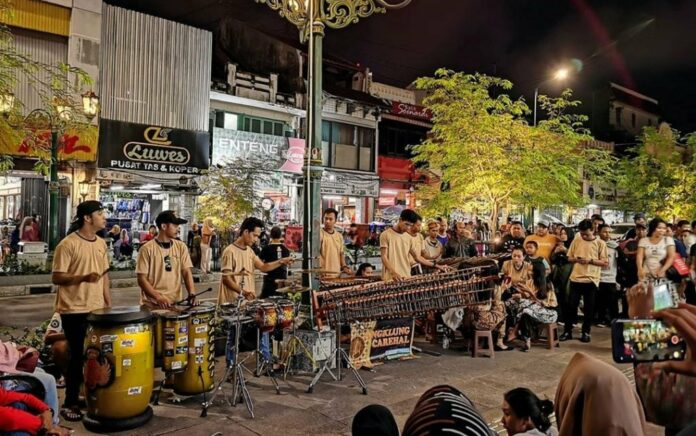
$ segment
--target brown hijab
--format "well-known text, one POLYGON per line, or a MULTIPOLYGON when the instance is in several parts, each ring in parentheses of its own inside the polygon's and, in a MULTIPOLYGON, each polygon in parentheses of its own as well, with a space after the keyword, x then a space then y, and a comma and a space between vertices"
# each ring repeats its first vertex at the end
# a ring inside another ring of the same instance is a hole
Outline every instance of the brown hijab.
POLYGON ((569 363, 559 382, 555 399, 555 412, 560 436, 602 435, 607 436, 639 436, 645 434, 645 418, 639 397, 627 379, 619 370, 608 364, 582 353, 576 353, 569 363))

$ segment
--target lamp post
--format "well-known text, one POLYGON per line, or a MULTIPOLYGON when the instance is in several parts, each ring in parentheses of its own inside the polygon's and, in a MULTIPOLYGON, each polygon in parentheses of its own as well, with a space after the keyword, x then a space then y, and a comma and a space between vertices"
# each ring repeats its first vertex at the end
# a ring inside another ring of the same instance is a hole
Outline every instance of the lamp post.
MULTIPOLYGON (((13 123, 8 120, 8 124, 16 128, 29 124, 33 124, 35 130, 50 130, 50 150, 51 154, 49 177, 49 223, 48 230, 49 238, 48 242, 50 251, 54 250, 57 245, 59 237, 58 220, 58 197, 59 191, 58 168, 58 157, 59 135, 64 131, 66 124, 73 119, 72 106, 69 101, 57 97, 52 100, 52 109, 35 109, 17 122, 13 123)), ((82 95, 82 112, 89 121, 97 114, 99 106, 99 97, 90 91, 82 95)), ((14 93, 1 93, 0 98, 0 113, 9 119, 14 107, 15 101, 14 93)))
POLYGON ((537 104, 539 89, 541 86, 551 81, 556 81, 561 82, 565 80, 569 77, 569 70, 565 68, 559 68, 552 77, 539 83, 535 88, 534 95, 533 121, 533 126, 537 126, 537 104))
MULTIPOLYGON (((303 183, 304 195, 303 234, 303 269, 312 269, 312 259, 319 259, 319 230, 321 226, 320 208, 321 204, 322 146, 322 47, 325 28, 341 29, 375 13, 384 13, 389 9, 399 9, 409 4, 412 0, 254 0, 258 3, 265 4, 299 28, 301 42, 308 42, 310 63, 308 64, 310 88, 307 135, 308 143, 307 164, 303 183)), ((303 285, 316 288, 317 282, 312 280, 313 274, 304 274, 303 285)))

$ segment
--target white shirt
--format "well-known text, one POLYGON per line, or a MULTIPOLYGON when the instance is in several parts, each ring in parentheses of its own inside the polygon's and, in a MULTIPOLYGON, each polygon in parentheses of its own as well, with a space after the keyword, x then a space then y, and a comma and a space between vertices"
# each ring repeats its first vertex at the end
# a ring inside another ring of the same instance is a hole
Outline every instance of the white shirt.
POLYGON ((659 240, 657 244, 653 244, 650 239, 650 237, 645 237, 640 240, 638 246, 645 249, 644 260, 643 266, 647 269, 650 274, 656 275, 659 270, 662 266, 661 262, 667 257, 667 251, 669 246, 676 246, 673 237, 664 237, 659 240))
POLYGON ((600 283, 616 283, 617 271, 618 248, 618 244, 614 241, 610 241, 612 240, 606 242, 607 247, 607 251, 609 266, 602 268, 600 279, 600 283))

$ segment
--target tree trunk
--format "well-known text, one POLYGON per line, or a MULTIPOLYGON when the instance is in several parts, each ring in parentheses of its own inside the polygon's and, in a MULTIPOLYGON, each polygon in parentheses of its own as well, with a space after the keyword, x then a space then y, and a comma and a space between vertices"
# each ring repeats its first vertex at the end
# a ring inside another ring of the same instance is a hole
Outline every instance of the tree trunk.
POLYGON ((493 237, 498 229, 498 218, 500 211, 500 205, 498 201, 493 201, 491 204, 491 213, 489 218, 490 220, 490 226, 491 234, 493 237))

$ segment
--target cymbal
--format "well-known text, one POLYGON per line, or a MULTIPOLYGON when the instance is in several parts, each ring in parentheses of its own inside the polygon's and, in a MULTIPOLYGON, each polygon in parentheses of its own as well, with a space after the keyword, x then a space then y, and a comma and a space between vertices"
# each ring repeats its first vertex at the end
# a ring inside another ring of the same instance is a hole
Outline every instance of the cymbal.
POLYGON ((281 293, 301 293, 310 291, 311 289, 310 287, 292 286, 289 286, 285 287, 276 289, 276 292, 281 293))
POLYGON ((295 279, 276 279, 275 282, 276 284, 281 285, 285 284, 285 286, 288 286, 294 284, 299 284, 300 280, 299 278, 295 279))
POLYGON ((239 272, 227 272, 220 274, 223 276, 250 276, 254 275, 259 276, 264 276, 267 274, 266 273, 254 271, 255 272, 241 271, 239 272))

